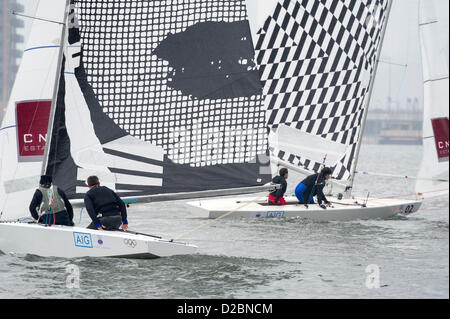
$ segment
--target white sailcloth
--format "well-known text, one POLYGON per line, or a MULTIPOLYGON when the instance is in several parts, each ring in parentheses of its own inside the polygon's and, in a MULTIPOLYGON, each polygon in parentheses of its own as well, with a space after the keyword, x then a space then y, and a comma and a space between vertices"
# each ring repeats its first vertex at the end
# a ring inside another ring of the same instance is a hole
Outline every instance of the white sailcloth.
POLYGON ((416 192, 421 193, 424 198, 437 196, 449 193, 449 186, 448 182, 441 182, 437 179, 449 179, 449 124, 448 120, 449 112, 449 89, 448 67, 443 50, 440 44, 438 21, 433 6, 433 1, 427 0, 422 0, 420 3, 419 31, 423 68, 424 97, 423 148, 423 157, 421 166, 419 176, 434 179, 434 181, 430 180, 418 180, 416 187, 416 192))
MULTIPOLYGON (((33 130, 33 120, 43 116, 48 122, 48 115, 34 114, 30 118, 30 122, 24 123, 25 127, 19 128, 17 116, 20 104, 27 101, 33 110, 48 110, 51 103, 55 79, 62 27, 61 24, 34 19, 28 40, 10 97, 6 113, 0 131, 0 220, 23 217, 27 213, 30 200, 34 191, 38 186, 42 163, 43 147, 46 129, 42 131, 43 124, 39 132, 33 130), (36 156, 29 155, 36 153, 40 148, 40 154, 36 156), (33 106, 33 103, 39 103, 38 108, 33 106), (39 108, 45 104, 45 108, 39 108)), ((37 8, 36 16, 41 18, 59 22, 63 20, 65 1, 41 0, 37 8)), ((31 109, 24 109, 25 113, 31 109)))

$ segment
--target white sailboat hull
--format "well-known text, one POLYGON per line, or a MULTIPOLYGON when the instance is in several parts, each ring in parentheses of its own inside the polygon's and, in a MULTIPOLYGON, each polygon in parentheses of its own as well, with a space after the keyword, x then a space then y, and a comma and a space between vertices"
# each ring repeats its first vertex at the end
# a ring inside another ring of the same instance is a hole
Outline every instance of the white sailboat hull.
POLYGON ((31 224, 12 222, 0 222, 0 250, 5 253, 24 254, 30 254, 45 257, 60 257, 64 258, 85 257, 110 257, 139 258, 148 259, 178 255, 192 254, 196 252, 197 247, 193 245, 156 238, 144 235, 133 234, 128 232, 100 231, 77 227, 59 226, 46 226, 35 224, 31 224))
POLYGON ((343 221, 377 219, 385 219, 393 217, 397 215, 407 215, 416 212, 420 207, 422 203, 420 200, 380 199, 369 198, 364 208, 365 200, 347 199, 338 200, 337 198, 326 196, 332 202, 334 206, 323 209, 316 204, 310 204, 307 208, 304 204, 299 204, 295 196, 290 197, 285 197, 288 205, 282 206, 271 206, 267 205, 267 200, 262 198, 256 201, 255 198, 223 199, 194 201, 186 203, 190 211, 198 216, 207 217, 213 219, 229 214, 223 218, 304 218, 319 221, 343 221))

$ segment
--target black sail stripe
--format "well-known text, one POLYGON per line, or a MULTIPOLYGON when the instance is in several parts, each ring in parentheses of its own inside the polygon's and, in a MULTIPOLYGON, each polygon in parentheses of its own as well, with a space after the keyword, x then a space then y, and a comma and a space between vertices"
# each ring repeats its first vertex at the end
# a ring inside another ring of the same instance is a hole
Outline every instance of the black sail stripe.
POLYGON ((115 150, 107 148, 103 148, 103 150, 106 154, 110 154, 111 155, 116 156, 127 159, 154 165, 161 166, 163 162, 148 158, 128 153, 115 150))

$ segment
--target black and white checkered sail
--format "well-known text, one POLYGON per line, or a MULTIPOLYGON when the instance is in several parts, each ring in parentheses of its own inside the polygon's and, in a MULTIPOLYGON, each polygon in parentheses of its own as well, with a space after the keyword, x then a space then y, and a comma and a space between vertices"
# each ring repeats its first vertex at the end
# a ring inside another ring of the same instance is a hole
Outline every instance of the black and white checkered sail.
POLYGON ((283 159, 311 170, 318 167, 318 156, 327 155, 339 179, 348 178, 356 148, 383 27, 386 21, 387 0, 323 0, 319 1, 249 0, 158 0, 153 1, 119 0, 111 1, 71 0, 67 47, 60 83, 47 170, 58 184, 74 197, 86 191, 85 179, 90 175, 97 175, 104 184, 116 190, 122 195, 138 195, 186 192, 262 185, 272 179, 268 157, 271 152, 283 159))
POLYGON ((334 176, 339 179, 349 179, 358 143, 370 85, 373 81, 377 52, 382 40, 382 30, 386 24, 387 0, 353 0, 349 1, 335 0, 286 0, 276 2, 273 12, 261 28, 252 30, 256 38, 256 62, 260 66, 261 78, 264 84, 263 94, 265 99, 267 125, 275 135, 273 150, 279 158, 296 165, 300 165, 309 170, 317 170, 323 159, 328 154, 326 165, 334 167, 334 176), (330 153, 334 154, 335 159, 330 161, 330 153), (307 148, 316 148, 313 152, 307 148))

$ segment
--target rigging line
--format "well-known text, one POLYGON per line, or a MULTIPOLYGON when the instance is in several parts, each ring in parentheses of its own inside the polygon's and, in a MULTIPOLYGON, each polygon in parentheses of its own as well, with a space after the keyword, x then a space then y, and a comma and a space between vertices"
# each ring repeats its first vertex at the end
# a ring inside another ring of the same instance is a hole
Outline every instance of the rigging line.
POLYGON ((48 19, 40 18, 27 15, 19 13, 18 13, 13 10, 12 13, 14 15, 15 15, 23 17, 30 18, 36 20, 38 20, 46 22, 54 23, 62 25, 64 25, 65 24, 61 22, 48 19))
MULTIPOLYGON (((376 198, 372 198, 368 200, 370 201, 374 201, 386 199, 392 199, 405 197, 414 196, 420 196, 424 194, 437 193, 437 192, 448 191, 447 187, 443 189, 438 189, 430 191, 417 193, 413 193, 398 195, 388 196, 376 198)), ((364 200, 364 198, 357 197, 353 198, 359 200, 364 200)))
MULTIPOLYGON (((54 48, 58 48, 61 46, 59 45, 47 45, 49 46, 44 46, 32 47, 28 48, 23 51, 24 52, 35 50, 41 49, 54 48)), ((69 47, 82 47, 79 45, 77 46, 69 45, 69 47)))
POLYGON ((431 24, 438 23, 438 20, 432 20, 432 21, 421 23, 419 23, 419 26, 423 26, 431 24))
POLYGON ((445 77, 438 78, 426 80, 422 83, 426 84, 424 83, 439 81, 444 80, 449 78, 449 76, 445 76, 445 77))
POLYGON ((28 51, 36 50, 40 49, 55 48, 59 48, 59 46, 55 45, 48 45, 50 46, 45 46, 33 47, 26 49, 23 51, 24 53, 28 51))
POLYGON ((259 197, 249 201, 246 201, 244 205, 239 206, 236 208, 212 220, 185 232, 171 240, 171 241, 175 241, 187 235, 197 231, 218 221, 224 218, 245 207, 262 199, 262 197, 259 197))
MULTIPOLYGON (((433 199, 442 199, 443 195, 444 194, 437 194, 439 195, 428 196, 430 197, 423 198, 423 200, 428 200, 426 201, 433 199)), ((436 192, 438 192, 437 190, 436 192)), ((447 202, 448 204, 448 201, 447 202)))
POLYGON ((380 62, 384 64, 399 66, 406 68, 408 67, 408 64, 402 64, 388 61, 380 59, 377 61, 380 62))
POLYGON ((449 180, 448 179, 436 178, 429 178, 413 176, 401 175, 391 174, 375 173, 363 171, 355 171, 356 174, 368 175, 379 176, 390 177, 401 178, 410 179, 425 180, 443 182, 447 182, 448 184, 449 180))
MULTIPOLYGON (((401 81, 394 87, 390 97, 391 98, 391 102, 394 101, 394 98, 393 98, 395 95, 395 101, 396 99, 397 101, 400 94, 400 93, 404 87, 406 78, 406 74, 408 70, 408 65, 405 65, 405 67, 402 72, 401 81)), ((408 40, 408 44, 407 55, 409 55, 409 47, 410 45, 408 40)), ((396 64, 394 63, 390 63, 394 65, 396 64)), ((392 75, 390 75, 390 76, 392 80, 392 75)))
POLYGON ((85 207, 82 207, 80 213, 79 221, 78 225, 80 225, 82 220, 82 215, 84 208, 85 207))

